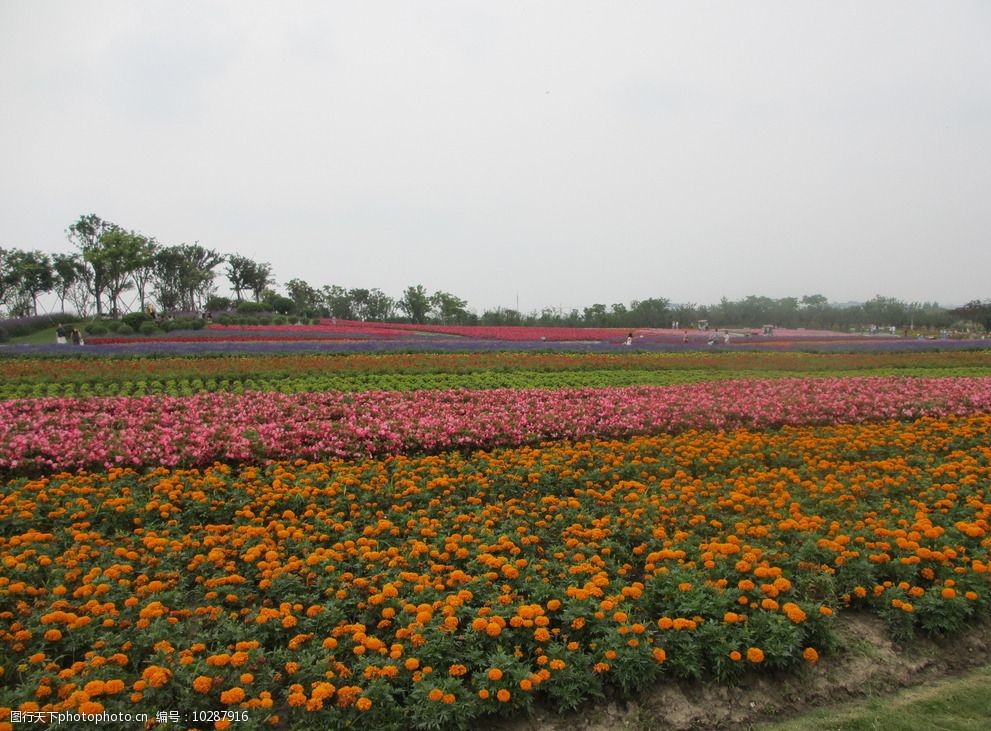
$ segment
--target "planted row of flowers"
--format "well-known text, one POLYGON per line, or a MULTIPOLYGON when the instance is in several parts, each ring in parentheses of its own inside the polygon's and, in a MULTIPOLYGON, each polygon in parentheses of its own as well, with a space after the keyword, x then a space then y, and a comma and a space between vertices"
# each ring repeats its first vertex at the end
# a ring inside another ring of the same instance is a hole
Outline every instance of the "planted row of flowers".
POLYGON ((241 341, 210 337, 176 340, 149 341, 139 336, 125 342, 88 347, 93 344, 87 340, 86 347, 69 350, 57 344, 12 344, 2 346, 2 356, 66 356, 68 351, 106 357, 231 355, 330 353, 340 354, 381 353, 536 352, 624 354, 629 353, 656 353, 695 354, 700 350, 715 352, 757 352, 860 353, 987 352, 991 341, 979 340, 905 340, 896 338, 879 340, 867 338, 818 340, 814 339, 772 340, 749 338, 724 347, 718 342, 708 347, 706 340, 652 339, 637 340, 633 347, 626 347, 622 341, 514 341, 412 335, 381 340, 373 337, 332 339, 320 337, 241 341))
MULTIPOLYGON (((334 391, 346 392, 383 390, 394 391, 449 390, 594 388, 667 385, 715 380, 795 377, 795 372, 762 370, 742 371, 672 369, 668 370, 488 371, 461 373, 374 373, 358 374, 224 378, 177 378, 86 382, 80 383, 0 383, 0 399, 53 397, 60 398, 103 396, 139 396, 154 395, 187 396, 199 393, 228 392, 238 394, 253 391, 292 393, 334 391)), ((815 372, 815 377, 892 376, 914 377, 991 376, 991 368, 939 368, 933 367, 815 372)))
POLYGON ((0 505, 0 672, 0 708, 142 713, 164 708, 248 711, 239 728, 468 728, 479 716, 527 710, 539 696, 565 709, 604 693, 632 694, 659 676, 732 678, 742 673, 814 663, 831 648, 834 613, 849 605, 881 615, 897 635, 951 632, 990 613, 991 415, 759 431, 699 432, 473 453, 322 463, 299 460, 239 471, 223 464, 200 470, 111 471, 8 481, 0 505))
POLYGON ((236 463, 275 459, 347 457, 516 445, 550 440, 624 436, 696 429, 722 429, 910 418, 991 411, 991 378, 855 378, 722 381, 671 386, 593 389, 315 393, 294 394, 262 393, 63 399, 22 399, 0 402, 0 471, 40 474, 63 469, 100 469, 115 466, 204 466, 216 461, 236 463))
MULTIPOLYGON (((742 351, 677 353, 625 352, 620 353, 512 352, 429 353, 245 354, 235 356, 149 357, 35 357, 0 358, 0 382, 12 384, 112 383, 172 379, 270 379, 325 375, 338 375, 507 372, 512 371, 539 372, 626 370, 676 370, 734 372, 754 371, 808 373, 886 369, 991 369, 991 350, 964 351, 827 353, 769 352, 742 351)), ((68 351, 74 356, 83 356, 102 349, 68 351)))

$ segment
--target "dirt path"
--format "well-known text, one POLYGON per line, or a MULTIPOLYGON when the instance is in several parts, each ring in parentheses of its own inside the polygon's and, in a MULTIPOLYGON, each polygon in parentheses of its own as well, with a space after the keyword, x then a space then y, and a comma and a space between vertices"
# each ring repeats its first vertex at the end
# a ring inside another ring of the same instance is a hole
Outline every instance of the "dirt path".
POLYGON ((819 707, 924 684, 983 665, 991 661, 991 623, 981 624, 950 640, 920 639, 904 647, 891 641, 880 619, 865 615, 840 616, 837 629, 843 649, 814 666, 792 674, 753 674, 734 686, 697 682, 665 681, 635 701, 608 701, 589 704, 573 714, 561 715, 548 708, 538 708, 531 718, 486 723, 480 727, 484 731, 611 731, 621 729, 671 731, 740 728, 795 716, 819 707))

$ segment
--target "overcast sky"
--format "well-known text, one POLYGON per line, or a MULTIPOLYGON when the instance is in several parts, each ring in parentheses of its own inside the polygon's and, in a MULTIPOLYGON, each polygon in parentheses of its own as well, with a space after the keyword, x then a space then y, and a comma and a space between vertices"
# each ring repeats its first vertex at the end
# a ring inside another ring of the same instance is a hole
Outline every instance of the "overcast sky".
POLYGON ((877 294, 953 305, 991 295, 991 2, 483 2, 131 2, 0 0, 0 247, 70 251, 63 230, 86 212, 173 244, 191 242, 271 263, 280 284, 298 276, 316 286, 377 287, 397 297, 409 283, 454 292, 479 310, 491 307, 573 307, 663 296, 675 302, 709 303, 756 294, 778 297, 822 293, 833 301, 866 300, 877 294))

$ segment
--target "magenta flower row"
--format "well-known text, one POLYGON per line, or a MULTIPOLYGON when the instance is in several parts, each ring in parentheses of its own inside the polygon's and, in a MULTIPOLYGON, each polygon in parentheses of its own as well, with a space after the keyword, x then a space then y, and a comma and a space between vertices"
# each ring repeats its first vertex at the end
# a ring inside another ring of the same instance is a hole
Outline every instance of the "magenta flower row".
POLYGON ((0 473, 31 473, 124 466, 201 466, 217 461, 235 463, 304 458, 350 457, 516 445, 551 440, 608 437, 698 429, 720 430, 910 418, 991 411, 991 378, 868 378, 741 380, 671 386, 597 389, 448 391, 280 394, 276 393, 215 393, 181 397, 160 396, 105 398, 23 399, 0 402, 0 473))

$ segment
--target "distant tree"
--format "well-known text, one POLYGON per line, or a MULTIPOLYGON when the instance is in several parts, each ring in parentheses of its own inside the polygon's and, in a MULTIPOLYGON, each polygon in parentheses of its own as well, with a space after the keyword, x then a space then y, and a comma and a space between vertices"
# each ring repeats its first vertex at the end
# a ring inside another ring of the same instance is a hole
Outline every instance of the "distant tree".
POLYGON ((104 234, 119 227, 112 223, 105 221, 94 214, 83 215, 74 223, 69 226, 66 232, 69 241, 78 247, 83 259, 90 269, 90 275, 85 278, 95 302, 97 315, 102 317, 103 311, 102 305, 103 295, 106 284, 105 262, 101 253, 102 245, 101 241, 104 234))
POLYGON ((352 310, 356 318, 363 321, 368 319, 367 306, 370 293, 369 289, 359 288, 353 288, 348 290, 347 294, 350 301, 352 310))
POLYGON ((268 263, 254 263, 254 266, 250 268, 246 282, 247 288, 251 291, 256 302, 260 302, 265 291, 271 286, 275 284, 275 280, 272 271, 272 266, 268 263))
POLYGON ((894 298, 878 295, 862 305, 862 310, 869 324, 875 324, 881 326, 902 326, 910 324, 910 317, 906 304, 894 298))
POLYGON ((168 313, 173 313, 179 311, 182 305, 185 286, 187 259, 180 246, 168 246, 159 248, 154 257, 154 265, 153 287, 156 298, 162 311, 168 313))
POLYGON ((85 265, 77 254, 55 253, 52 258, 52 266, 54 278, 54 285, 53 290, 60 301, 60 311, 65 314, 65 302, 74 286, 79 282, 84 275, 85 265))
POLYGON ((630 314, 628 309, 624 303, 614 303, 610 308, 610 310, 606 317, 606 322, 612 326, 625 327, 630 325, 630 314))
POLYGON ((76 256, 78 266, 76 278, 67 289, 67 297, 79 317, 84 318, 89 317, 91 307, 94 301, 93 294, 92 271, 82 260, 80 256, 76 256))
POLYGON ((289 315, 297 312, 296 303, 290 298, 277 293, 272 290, 268 290, 263 298, 263 302, 269 310, 281 315, 289 315))
POLYGON ((805 295, 801 298, 799 305, 802 321, 807 327, 810 326, 821 328, 832 326, 833 322, 828 322, 828 314, 830 313, 829 302, 826 296, 819 294, 805 295))
POLYGON ((95 269, 100 271, 111 310, 111 314, 116 317, 121 313, 120 294, 134 287, 133 273, 136 268, 147 265, 145 258, 147 254, 146 239, 132 231, 126 231, 120 228, 113 228, 100 235, 99 247, 89 251, 88 260, 95 269))
POLYGON ((289 297, 294 304, 294 311, 297 313, 304 313, 318 309, 320 305, 321 297, 320 292, 312 287, 302 279, 295 278, 286 283, 286 289, 289 297))
POLYGON ((158 246, 154 238, 132 233, 134 237, 134 254, 132 262, 131 278, 138 295, 140 312, 146 312, 146 293, 154 275, 154 259, 158 246))
POLYGON ((221 255, 196 243, 192 245, 185 244, 160 248, 156 253, 154 259, 154 283, 156 296, 163 311, 168 312, 200 310, 213 292, 214 270, 224 259, 221 255))
POLYGON ((327 310, 333 318, 345 320, 352 320, 357 318, 349 292, 339 285, 332 285, 330 286, 324 286, 321 290, 322 300, 327 310))
POLYGON ((480 319, 480 323, 485 326, 517 326, 522 324, 523 320, 521 315, 517 310, 498 308, 494 310, 486 310, 482 315, 480 319))
POLYGON ((6 254, 6 277, 16 297, 10 307, 11 314, 20 315, 38 314, 37 300, 39 295, 54 290, 55 282, 51 259, 48 254, 38 250, 30 251, 14 249, 6 254))
POLYGON ((395 301, 390 297, 377 288, 373 288, 369 292, 366 304, 366 316, 368 320, 375 321, 384 321, 388 320, 392 317, 395 306, 395 301))
POLYGON ((670 321, 670 301, 664 298, 648 298, 648 299, 632 302, 630 312, 630 325, 637 327, 647 327, 656 328, 667 327, 670 321))
POLYGON ((271 269, 269 265, 261 265, 249 258, 236 254, 226 256, 227 266, 224 274, 228 279, 235 294, 235 299, 239 304, 243 299, 243 292, 248 291, 255 293, 255 301, 259 300, 260 292, 272 283, 270 279, 271 269), (267 277, 270 281, 266 281, 256 290, 254 285, 261 275, 260 270, 261 266, 268 266, 267 277))
POLYGON ((984 328, 985 331, 991 332, 991 300, 982 301, 980 300, 972 300, 966 304, 950 311, 950 313, 962 320, 972 322, 984 328))
POLYGON ((203 247, 198 242, 191 245, 183 245, 182 248, 186 255, 189 265, 188 276, 185 283, 190 309, 197 310, 201 309, 208 298, 214 292, 215 268, 224 261, 224 257, 214 250, 203 247))
POLYGON ((13 284, 10 278, 9 268, 9 252, 0 246, 0 306, 8 304, 8 298, 14 290, 13 284))
POLYGON ((430 297, 430 302, 440 321, 444 324, 460 324, 466 318, 468 314, 466 309, 467 305, 466 301, 452 294, 441 291, 437 291, 430 297))
POLYGON ((583 325, 591 327, 600 327, 608 325, 608 314, 605 304, 597 303, 585 308, 583 312, 583 325))
POLYGON ((425 322, 431 306, 430 296, 422 285, 416 285, 407 287, 402 297, 397 304, 398 308, 406 314, 410 321, 416 324, 421 324, 425 322))

